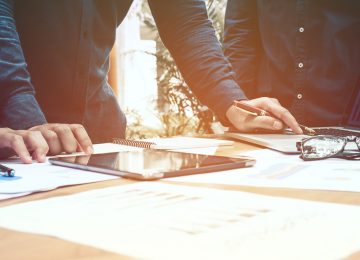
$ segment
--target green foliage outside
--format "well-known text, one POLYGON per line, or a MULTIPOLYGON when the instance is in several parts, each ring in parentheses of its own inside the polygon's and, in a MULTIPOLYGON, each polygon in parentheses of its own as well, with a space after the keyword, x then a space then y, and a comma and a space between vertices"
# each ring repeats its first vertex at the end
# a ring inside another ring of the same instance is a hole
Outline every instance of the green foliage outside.
MULTIPOLYGON (((157 44, 156 59, 157 57, 157 71, 158 93, 159 99, 157 100, 158 114, 156 115, 159 119, 162 127, 159 129, 151 129, 143 125, 141 116, 135 111, 125 111, 128 119, 127 138, 132 139, 140 139, 154 137, 167 137, 177 135, 187 135, 213 133, 212 126, 217 120, 213 112, 201 103, 186 84, 175 64, 169 52, 162 43, 157 32, 155 23, 150 13, 147 1, 143 1, 142 6, 142 11, 139 16, 144 25, 148 29, 154 33, 157 44)), ((208 0, 207 3, 209 16, 212 21, 218 37, 220 41, 222 40, 223 24, 226 0, 208 0)))

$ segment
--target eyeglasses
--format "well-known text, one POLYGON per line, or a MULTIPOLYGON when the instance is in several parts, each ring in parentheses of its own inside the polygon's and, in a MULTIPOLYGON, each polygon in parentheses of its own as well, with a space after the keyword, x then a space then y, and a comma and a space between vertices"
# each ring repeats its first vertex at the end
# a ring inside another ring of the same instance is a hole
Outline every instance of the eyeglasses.
POLYGON ((354 136, 341 137, 331 136, 325 136, 316 136, 308 138, 304 138, 301 142, 297 142, 297 147, 298 151, 301 151, 301 158, 306 161, 323 159, 335 157, 339 158, 348 159, 360 159, 360 137, 354 136), (345 147, 349 142, 355 142, 359 151, 350 150, 348 151, 344 151, 345 147))

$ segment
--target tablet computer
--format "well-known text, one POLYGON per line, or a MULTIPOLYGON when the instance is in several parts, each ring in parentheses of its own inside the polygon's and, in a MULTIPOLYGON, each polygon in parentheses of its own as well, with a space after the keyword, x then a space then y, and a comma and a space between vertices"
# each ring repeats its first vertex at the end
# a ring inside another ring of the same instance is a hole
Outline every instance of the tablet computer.
POLYGON ((50 163, 57 165, 92 171, 128 178, 139 180, 154 180, 164 178, 219 171, 247 167, 251 166, 255 164, 255 160, 249 157, 239 158, 234 158, 219 156, 205 155, 161 150, 145 149, 134 151, 123 151, 114 153, 86 155, 62 157, 54 157, 49 159, 50 163))

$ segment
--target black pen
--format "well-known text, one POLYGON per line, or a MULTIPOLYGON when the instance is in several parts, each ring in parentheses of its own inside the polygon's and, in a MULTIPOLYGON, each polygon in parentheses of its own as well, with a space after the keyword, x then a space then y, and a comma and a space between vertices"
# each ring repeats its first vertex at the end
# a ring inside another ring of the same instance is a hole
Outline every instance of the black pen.
POLYGON ((15 170, 5 166, 1 164, 0 165, 0 174, 5 177, 14 177, 15 175, 15 170))

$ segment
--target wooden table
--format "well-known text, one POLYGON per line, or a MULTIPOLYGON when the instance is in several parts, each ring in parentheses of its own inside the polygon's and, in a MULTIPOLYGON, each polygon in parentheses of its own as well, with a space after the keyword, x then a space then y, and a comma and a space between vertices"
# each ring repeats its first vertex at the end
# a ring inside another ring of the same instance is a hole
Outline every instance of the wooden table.
MULTIPOLYGON (((8 230, 0 228, 0 259, 34 259, 38 260, 47 259, 72 259, 76 260, 91 259, 107 260, 114 259, 133 259, 129 257, 116 254, 95 248, 74 243, 51 237, 40 235, 36 235, 8 230)), ((359 193, 351 192, 326 191, 304 190, 277 188, 268 188, 226 185, 170 182, 173 185, 182 185, 198 187, 207 187, 219 189, 243 191, 266 195, 290 198, 295 198, 314 201, 342 203, 343 204, 360 205, 360 197, 359 193)), ((43 199, 53 197, 67 195, 94 189, 122 185, 126 185, 135 181, 122 179, 107 181, 61 188, 51 191, 38 193, 19 198, 9 199, 11 200, 0 201, 0 207, 11 205, 23 202, 43 199)), ((229 146, 219 147, 216 153, 218 155, 235 156, 243 151, 255 150, 260 148, 250 145, 236 142, 234 146, 229 146)), ((360 259, 360 252, 348 257, 349 260, 360 259)), ((165 179, 160 182, 167 182, 165 179)))

